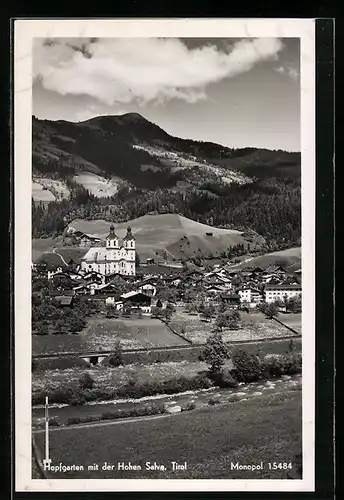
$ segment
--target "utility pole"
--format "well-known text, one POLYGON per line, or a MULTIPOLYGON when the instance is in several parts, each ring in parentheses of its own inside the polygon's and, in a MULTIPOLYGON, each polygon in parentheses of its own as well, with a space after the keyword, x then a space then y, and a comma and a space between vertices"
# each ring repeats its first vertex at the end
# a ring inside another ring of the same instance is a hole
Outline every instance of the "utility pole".
POLYGON ((49 468, 50 463, 51 465, 51 460, 49 456, 49 424, 48 403, 48 398, 46 395, 45 404, 45 458, 43 462, 44 469, 49 468))

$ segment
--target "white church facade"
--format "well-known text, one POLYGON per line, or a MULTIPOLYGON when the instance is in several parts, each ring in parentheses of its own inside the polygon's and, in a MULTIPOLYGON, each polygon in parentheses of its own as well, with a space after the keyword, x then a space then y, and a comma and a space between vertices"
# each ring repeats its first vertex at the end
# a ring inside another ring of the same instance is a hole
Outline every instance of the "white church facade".
POLYGON ((114 226, 110 225, 110 232, 105 241, 105 246, 97 247, 91 247, 84 256, 81 262, 81 269, 87 272, 94 271, 106 275, 118 273, 124 275, 135 275, 136 272, 135 267, 136 256, 135 241, 130 226, 127 229, 127 233, 122 242, 121 242, 115 233, 114 226))

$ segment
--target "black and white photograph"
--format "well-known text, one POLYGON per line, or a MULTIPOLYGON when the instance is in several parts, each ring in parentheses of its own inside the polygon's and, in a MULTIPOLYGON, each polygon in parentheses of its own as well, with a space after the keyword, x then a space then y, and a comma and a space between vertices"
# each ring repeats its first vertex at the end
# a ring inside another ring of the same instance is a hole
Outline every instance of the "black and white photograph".
POLYGON ((30 491, 101 491, 210 489, 214 491, 249 490, 311 491, 313 486, 314 370, 314 137, 314 26, 313 20, 191 21, 103 21, 56 21, 17 21, 16 70, 16 124, 17 233, 16 254, 17 284, 16 378, 22 380, 16 391, 18 471, 18 488, 30 491))

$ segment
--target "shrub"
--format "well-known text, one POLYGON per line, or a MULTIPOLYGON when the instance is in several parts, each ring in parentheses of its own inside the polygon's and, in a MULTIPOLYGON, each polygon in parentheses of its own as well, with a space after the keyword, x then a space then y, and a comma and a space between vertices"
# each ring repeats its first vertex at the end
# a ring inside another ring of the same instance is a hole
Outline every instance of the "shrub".
POLYGON ((301 373, 302 371, 302 353, 298 353, 294 352, 296 353, 285 353, 282 357, 283 368, 284 370, 284 374, 292 375, 294 374, 301 373))
POLYGON ((284 372, 283 363, 281 359, 281 356, 271 355, 273 356, 269 356, 265 357, 261 363, 261 366, 266 378, 280 378, 281 376, 284 372))
POLYGON ((288 352, 278 355, 269 355, 264 358, 262 362, 262 368, 264 372, 267 377, 279 377, 284 374, 291 375, 301 373, 302 369, 302 357, 301 353, 293 352, 288 352))
POLYGON ((208 404, 213 406, 219 404, 220 404, 220 397, 219 395, 215 395, 213 396, 208 400, 208 404))
POLYGON ((116 344, 114 352, 109 358, 108 360, 108 364, 111 366, 117 367, 123 365, 123 361, 122 348, 119 340, 116 344))
POLYGON ((83 389, 92 389, 94 386, 95 382, 91 375, 89 373, 85 373, 80 377, 79 382, 79 384, 82 390, 83 389))
POLYGON ((194 401, 190 401, 188 402, 184 405, 182 407, 182 411, 190 411, 196 408, 196 403, 194 401))
POLYGON ((222 368, 220 371, 216 372, 212 372, 209 374, 211 379, 214 383, 220 387, 227 387, 234 388, 238 386, 238 382, 233 376, 231 372, 228 368, 222 368))
POLYGON ((80 424, 82 421, 83 420, 79 417, 69 417, 67 421, 67 425, 71 425, 80 424))
POLYGON ((59 418, 54 417, 50 417, 52 418, 49 418, 49 425, 54 427, 62 425, 61 424, 61 422, 57 419, 59 418))
POLYGON ((264 378, 264 373, 263 368, 259 359, 257 355, 248 352, 244 350, 239 350, 234 353, 232 360, 235 366, 235 377, 239 382, 243 382, 247 383, 259 380, 259 379, 264 378))

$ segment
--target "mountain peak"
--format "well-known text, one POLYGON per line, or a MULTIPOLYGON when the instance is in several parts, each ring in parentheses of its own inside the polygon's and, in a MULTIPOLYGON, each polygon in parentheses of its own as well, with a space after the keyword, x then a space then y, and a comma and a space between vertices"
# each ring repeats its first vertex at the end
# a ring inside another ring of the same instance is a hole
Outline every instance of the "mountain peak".
POLYGON ((143 116, 138 113, 132 112, 128 113, 125 114, 121 115, 120 114, 120 118, 122 118, 131 121, 147 121, 143 116))

